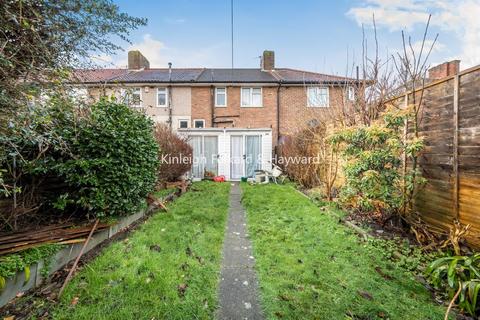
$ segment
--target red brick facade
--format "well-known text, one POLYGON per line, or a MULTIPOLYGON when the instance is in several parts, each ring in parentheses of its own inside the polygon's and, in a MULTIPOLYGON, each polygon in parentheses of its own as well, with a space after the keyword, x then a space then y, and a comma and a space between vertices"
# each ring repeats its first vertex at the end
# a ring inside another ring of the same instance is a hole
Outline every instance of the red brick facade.
POLYGON ((212 127, 212 119, 214 119, 213 127, 265 128, 272 128, 275 146, 278 132, 277 123, 277 95, 278 89, 280 98, 278 112, 279 112, 280 136, 287 135, 305 126, 311 120, 334 120, 337 116, 344 99, 342 87, 329 87, 329 108, 313 108, 307 106, 307 91, 305 86, 281 86, 279 91, 278 86, 262 86, 263 107, 240 107, 240 99, 241 86, 227 86, 227 107, 213 107, 215 87, 211 86, 192 86, 191 115, 192 119, 204 119, 206 127, 212 127))
POLYGON ((429 72, 428 78, 432 80, 442 79, 443 78, 454 75, 458 73, 460 68, 460 60, 454 60, 452 61, 446 62, 439 65, 433 67, 429 69, 428 74, 429 72))

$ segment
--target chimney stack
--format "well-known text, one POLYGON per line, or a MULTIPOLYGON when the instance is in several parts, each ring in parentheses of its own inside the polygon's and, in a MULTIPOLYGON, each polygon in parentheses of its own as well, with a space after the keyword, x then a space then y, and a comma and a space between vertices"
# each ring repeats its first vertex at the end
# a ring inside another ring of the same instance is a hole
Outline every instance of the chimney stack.
POLYGON ((274 51, 266 50, 265 50, 261 59, 261 67, 262 71, 269 71, 274 70, 275 66, 275 60, 274 51))
POLYGON ((431 68, 428 71, 428 78, 431 80, 436 80, 440 79, 457 74, 458 74, 460 67, 460 60, 451 60, 453 61, 446 62, 431 68))
POLYGON ((136 50, 132 50, 128 52, 128 69, 133 70, 144 69, 148 69, 150 65, 149 66, 149 61, 144 57, 140 51, 136 50))

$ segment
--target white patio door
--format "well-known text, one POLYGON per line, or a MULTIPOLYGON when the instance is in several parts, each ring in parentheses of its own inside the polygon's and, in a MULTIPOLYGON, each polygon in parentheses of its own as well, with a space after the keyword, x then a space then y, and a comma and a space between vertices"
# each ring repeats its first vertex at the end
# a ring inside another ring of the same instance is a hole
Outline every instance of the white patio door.
POLYGON ((203 179, 207 171, 214 175, 217 175, 218 169, 218 136, 202 136, 189 136, 189 142, 192 147, 193 151, 193 163, 191 171, 192 177, 198 179, 203 179))
POLYGON ((218 174, 218 136, 204 136, 204 140, 203 145, 204 143, 203 151, 204 159, 205 157, 204 173, 208 172, 207 171, 215 176, 218 174))
POLYGON ((231 171, 230 175, 232 180, 238 180, 244 176, 244 159, 243 144, 244 144, 243 140, 243 136, 239 135, 231 135, 231 154, 230 159, 231 163, 230 165, 231 171))
POLYGON ((245 135, 245 167, 246 177, 254 177, 255 171, 261 169, 261 156, 262 152, 261 143, 261 136, 257 135, 245 135))
POLYGON ((231 180, 238 180, 242 177, 253 177, 255 173, 255 170, 261 169, 261 156, 262 152, 261 139, 261 135, 231 135, 231 180))

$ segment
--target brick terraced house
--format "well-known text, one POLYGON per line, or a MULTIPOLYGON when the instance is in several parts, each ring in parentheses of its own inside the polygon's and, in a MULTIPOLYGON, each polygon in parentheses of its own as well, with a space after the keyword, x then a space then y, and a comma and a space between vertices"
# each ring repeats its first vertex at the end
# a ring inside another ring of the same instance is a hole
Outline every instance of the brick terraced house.
POLYGON ((174 130, 187 133, 190 137, 195 156, 208 158, 207 162, 193 167, 193 176, 201 179, 208 170, 216 174, 224 174, 229 179, 238 179, 244 176, 252 176, 255 169, 268 169, 273 148, 278 144, 281 138, 307 125, 315 124, 320 119, 327 120, 335 117, 342 107, 354 100, 356 80, 349 78, 286 68, 275 68, 274 51, 264 51, 259 69, 185 68, 172 68, 171 64, 166 68, 150 68, 148 60, 138 51, 129 51, 128 56, 128 69, 116 69, 77 70, 76 75, 79 94, 87 95, 95 101, 104 95, 114 95, 131 106, 143 111, 157 122, 165 122, 174 130), (260 154, 263 159, 247 162, 260 154), (231 163, 236 158, 240 159, 238 164, 231 163))

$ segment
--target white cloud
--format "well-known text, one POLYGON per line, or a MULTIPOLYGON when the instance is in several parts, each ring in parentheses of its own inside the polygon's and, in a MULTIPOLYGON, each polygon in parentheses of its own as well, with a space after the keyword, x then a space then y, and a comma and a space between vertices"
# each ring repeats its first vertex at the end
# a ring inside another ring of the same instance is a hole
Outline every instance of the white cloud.
MULTIPOLYGON (((458 51, 459 55, 448 58, 460 58, 462 61, 462 67, 468 67, 480 63, 480 23, 478 20, 480 16, 480 1, 476 0, 365 0, 360 6, 352 7, 346 14, 355 20, 359 25, 363 24, 368 26, 372 26, 372 15, 375 14, 375 18, 378 28, 384 27, 392 31, 404 29, 411 30, 420 25, 423 28, 428 18, 428 14, 432 13, 431 25, 438 28, 443 31, 454 34, 461 44, 461 48, 448 48, 450 52, 458 51)), ((443 44, 440 50, 448 49, 443 44)))
POLYGON ((116 64, 122 67, 126 67, 128 63, 127 56, 127 52, 131 50, 138 50, 149 60, 151 67, 162 67, 166 66, 169 61, 167 57, 165 56, 164 51, 166 48, 165 44, 162 42, 153 38, 150 34, 145 34, 142 41, 138 43, 134 43, 127 48, 125 52, 120 55, 116 60, 116 64))
POLYGON ((131 50, 138 50, 149 60, 151 68, 167 68, 168 62, 172 62, 174 67, 210 67, 222 65, 227 65, 228 61, 227 56, 221 53, 228 51, 228 45, 223 43, 211 45, 211 46, 195 48, 194 50, 182 48, 176 48, 168 46, 163 42, 154 38, 149 34, 145 34, 141 42, 135 43, 125 49, 125 51, 113 58, 113 63, 120 67, 126 67, 128 62, 127 56, 127 52, 131 50))

